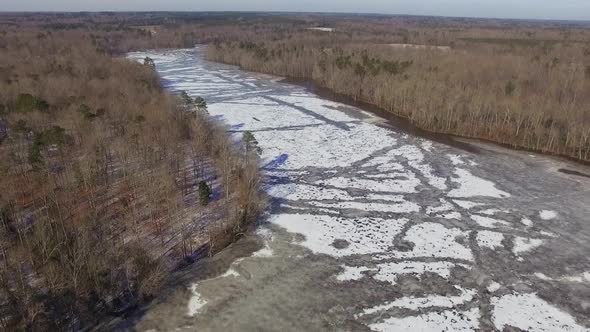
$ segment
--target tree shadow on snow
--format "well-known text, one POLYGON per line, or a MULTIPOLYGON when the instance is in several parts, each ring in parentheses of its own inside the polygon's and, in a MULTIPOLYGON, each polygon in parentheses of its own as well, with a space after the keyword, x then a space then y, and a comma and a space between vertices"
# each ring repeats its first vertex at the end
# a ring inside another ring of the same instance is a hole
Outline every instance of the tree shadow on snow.
POLYGON ((273 170, 279 167, 280 166, 284 165, 288 158, 288 154, 284 153, 283 153, 262 167, 262 169, 267 170, 273 170))

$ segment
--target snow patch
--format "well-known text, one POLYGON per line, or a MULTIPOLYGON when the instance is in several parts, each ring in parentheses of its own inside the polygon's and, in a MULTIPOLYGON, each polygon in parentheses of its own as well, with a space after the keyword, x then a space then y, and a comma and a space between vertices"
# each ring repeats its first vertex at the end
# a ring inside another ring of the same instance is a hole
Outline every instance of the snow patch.
POLYGON ((451 210, 454 208, 452 204, 443 198, 439 199, 439 200, 441 204, 438 206, 433 207, 429 206, 426 210, 426 214, 431 214, 439 212, 443 212, 451 210))
POLYGON ((543 240, 539 239, 535 239, 520 237, 515 237, 514 242, 513 253, 518 256, 520 254, 534 249, 542 245, 543 241, 543 240))
POLYGON ((528 227, 532 226, 533 224, 532 220, 531 220, 527 218, 522 218, 521 221, 522 224, 528 227))
POLYGON ((437 215, 436 217, 441 218, 452 220, 451 219, 461 220, 462 216, 461 213, 454 211, 455 212, 451 212, 437 215))
POLYGON ((265 246, 261 249, 252 254, 252 257, 259 257, 263 258, 272 257, 273 255, 273 251, 268 244, 269 243, 265 243, 265 246))
POLYGON ((271 216, 270 222, 285 228, 288 232, 301 234, 305 236, 305 240, 300 244, 312 251, 338 257, 356 254, 369 254, 387 251, 396 235, 400 232, 408 219, 398 219, 400 220, 373 218, 364 218, 352 219, 323 215, 297 214, 281 214, 271 216), (348 243, 347 247, 340 249, 335 248, 332 244, 336 240, 344 240, 348 243))
POLYGON ((371 268, 365 267, 358 267, 343 265, 342 268, 343 266, 344 271, 337 275, 336 278, 339 281, 344 281, 359 280, 364 276, 362 272, 373 270, 371 268))
POLYGON ((392 201, 395 202, 403 202, 404 200, 403 196, 401 195, 390 195, 372 194, 368 194, 365 199, 372 200, 392 201))
POLYGON ((241 276, 235 269, 231 268, 222 275, 220 276, 223 278, 232 276, 237 277, 241 276))
POLYGON ((404 239, 414 244, 413 250, 406 252, 395 252, 391 253, 392 256, 400 258, 432 257, 443 258, 452 258, 472 261, 473 257, 470 249, 457 242, 455 238, 460 237, 468 238, 468 232, 463 231, 458 228, 448 228, 438 223, 426 222, 411 227, 407 232, 404 239))
POLYGON ((423 141, 421 144, 422 149, 428 152, 431 152, 433 147, 433 143, 430 141, 423 141))
POLYGON ((499 226, 511 226, 511 224, 503 220, 496 219, 488 217, 477 215, 470 215, 471 219, 475 221, 479 226, 487 228, 495 228, 499 226))
POLYGON ((433 174, 435 170, 431 166, 427 164, 423 164, 415 161, 410 161, 408 164, 413 168, 417 170, 427 179, 429 184, 434 187, 441 190, 446 190, 447 188, 446 182, 446 178, 440 177, 433 174))
POLYGON ((345 190, 323 188, 311 185, 288 183, 290 184, 280 184, 271 186, 267 191, 271 196, 289 200, 326 200, 330 199, 335 200, 351 200, 353 199, 345 190))
POLYGON ((190 289, 191 289, 192 295, 189 301, 188 306, 188 315, 192 317, 201 312, 202 309, 207 303, 196 290, 197 286, 197 284, 193 284, 190 289))
POLYGON ((422 332, 459 331, 473 331, 479 329, 479 323, 480 313, 478 308, 474 308, 468 311, 458 311, 454 310, 434 312, 427 313, 419 316, 411 316, 400 318, 389 318, 379 323, 368 325, 374 331, 418 331, 422 332))
POLYGON ((484 205, 483 203, 479 203, 475 202, 460 200, 453 200, 453 202, 462 208, 468 210, 474 207, 484 205))
POLYGON ((584 283, 590 283, 590 271, 582 273, 579 275, 562 277, 561 280, 569 282, 584 283))
POLYGON ((420 180, 416 178, 414 174, 408 171, 408 179, 384 179, 379 181, 366 179, 352 178, 338 177, 317 181, 316 184, 333 186, 333 187, 346 189, 351 188, 369 191, 378 192, 405 193, 415 193, 417 185, 420 185, 420 180))
POLYGON ((454 154, 447 154, 448 159, 449 158, 453 165, 457 166, 459 165, 463 165, 464 163, 460 155, 454 154))
POLYGON ((546 231, 542 231, 538 234, 542 234, 541 235, 554 238, 558 236, 557 235, 551 232, 546 231))
POLYGON ((404 170, 404 168, 401 164, 394 162, 392 162, 390 157, 386 156, 379 156, 373 158, 361 166, 364 167, 372 167, 377 166, 382 167, 384 168, 379 168, 380 170, 385 171, 400 171, 404 170))
POLYGON ((491 282, 486 288, 488 292, 492 293, 498 290, 502 287, 501 284, 500 284, 496 282, 491 282))
POLYGON ((380 212, 401 213, 405 213, 420 212, 420 206, 413 202, 405 201, 407 202, 395 203, 396 204, 388 203, 372 203, 350 202, 324 203, 314 202, 310 202, 310 204, 316 206, 329 208, 346 209, 353 209, 365 211, 376 211, 380 212))
POLYGON ((395 307, 398 307, 411 310, 415 310, 432 307, 443 307, 450 308, 471 301, 478 291, 471 289, 467 290, 457 286, 454 287, 460 291, 460 295, 456 296, 435 295, 431 295, 424 297, 403 297, 392 302, 366 309, 359 315, 368 315, 385 311, 395 307))
POLYGON ((510 211, 506 209, 502 209, 492 208, 491 209, 481 210, 483 211, 479 211, 476 213, 492 216, 498 213, 509 213, 510 211))
POLYGON ((540 279, 541 280, 547 281, 551 281, 554 280, 554 279, 542 273, 538 272, 533 274, 535 275, 534 276, 540 279))
POLYGON ((479 247, 486 247, 484 248, 494 249, 498 247, 503 247, 502 242, 505 236, 501 233, 489 231, 479 231, 477 234, 476 239, 479 247))
POLYGON ((452 181, 459 184, 459 188, 451 190, 448 194, 449 197, 470 197, 483 196, 499 198, 505 198, 510 197, 510 194, 500 190, 495 187, 495 183, 475 176, 468 171, 463 169, 458 168, 454 171, 458 178, 452 178, 452 181))
POLYGON ((492 298, 491 303, 494 307, 492 314, 492 319, 497 329, 502 330, 506 327, 516 327, 522 330, 529 331, 557 332, 566 331, 590 331, 588 329, 578 325, 573 317, 567 313, 551 305, 540 298, 535 294, 511 294, 496 298, 492 298))
POLYGON ((541 210, 539 214, 541 219, 544 220, 549 220, 554 219, 557 217, 557 213, 555 211, 547 210, 541 210))

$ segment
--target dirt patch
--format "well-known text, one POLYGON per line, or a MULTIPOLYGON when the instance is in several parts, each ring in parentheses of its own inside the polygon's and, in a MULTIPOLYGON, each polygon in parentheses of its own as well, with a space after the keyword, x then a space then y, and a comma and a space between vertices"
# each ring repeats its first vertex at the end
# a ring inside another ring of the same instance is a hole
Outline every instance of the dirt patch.
POLYGON ((349 247, 350 243, 346 240, 341 239, 337 239, 333 241, 332 246, 336 248, 337 249, 344 249, 348 247, 349 247))

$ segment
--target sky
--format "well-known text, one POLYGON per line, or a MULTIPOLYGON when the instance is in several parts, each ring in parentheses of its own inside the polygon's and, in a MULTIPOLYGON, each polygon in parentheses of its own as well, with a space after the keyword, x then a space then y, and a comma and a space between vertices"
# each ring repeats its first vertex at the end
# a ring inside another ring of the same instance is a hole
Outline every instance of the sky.
POLYGON ((0 0, 0 11, 282 11, 317 12, 342 12, 422 15, 473 17, 511 18, 540 19, 581 20, 590 20, 590 0, 0 0))

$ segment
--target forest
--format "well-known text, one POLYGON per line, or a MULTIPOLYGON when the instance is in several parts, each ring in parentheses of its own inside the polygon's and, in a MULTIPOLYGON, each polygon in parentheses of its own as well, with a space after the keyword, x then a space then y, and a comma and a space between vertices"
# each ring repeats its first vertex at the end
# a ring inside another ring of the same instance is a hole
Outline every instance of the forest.
POLYGON ((329 24, 331 31, 311 30, 303 27, 261 30, 217 38, 208 48, 208 59, 239 66, 247 70, 312 81, 336 94, 369 103, 406 119, 424 130, 501 143, 513 147, 565 156, 582 161, 590 161, 590 31, 585 27, 556 27, 542 23, 520 23, 524 26, 500 25, 485 21, 468 27, 454 21, 409 23, 393 19, 370 19, 363 21, 343 19, 329 24))
POLYGON ((139 64, 116 56, 117 38, 123 37, 132 40, 142 32, 113 32, 82 29, 51 29, 24 25, 4 26, 0 34, 0 241, 2 253, 0 272, 0 326, 5 330, 81 330, 92 326, 105 317, 125 314, 156 297, 162 283, 171 272, 202 256, 214 254, 238 237, 256 218, 264 203, 259 189, 258 156, 248 148, 248 139, 238 145, 232 140, 223 125, 208 118, 206 100, 185 95, 176 96, 164 92, 150 58, 139 64))

